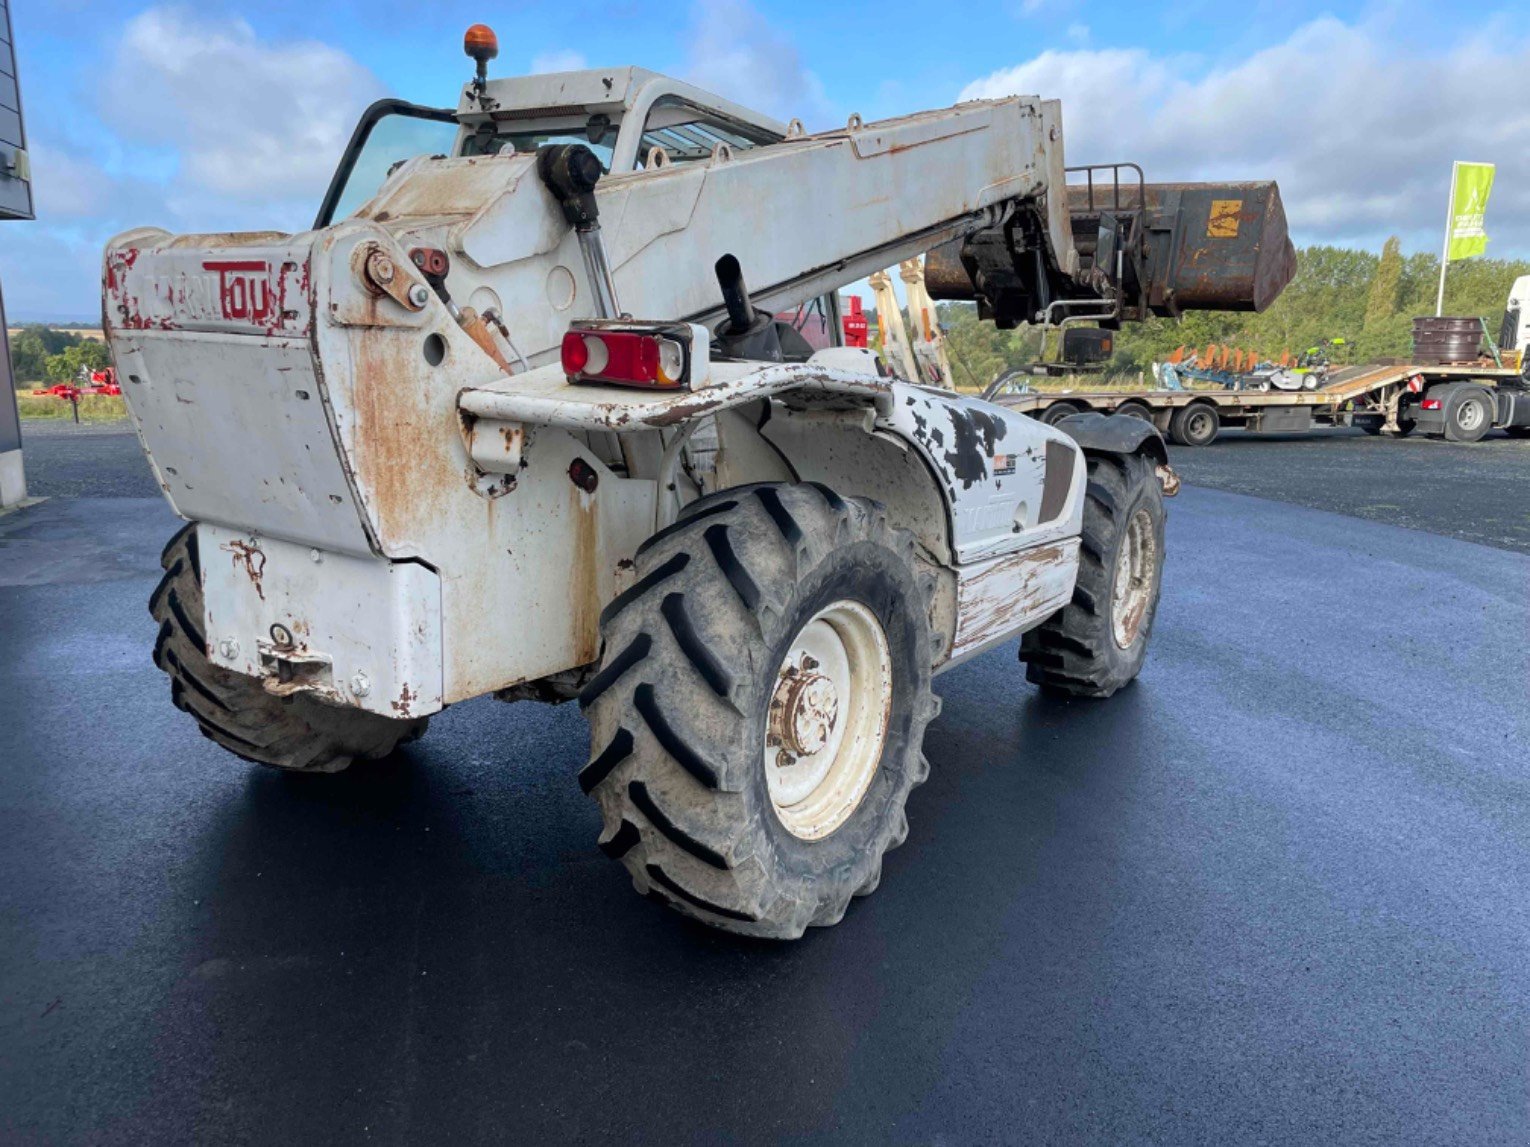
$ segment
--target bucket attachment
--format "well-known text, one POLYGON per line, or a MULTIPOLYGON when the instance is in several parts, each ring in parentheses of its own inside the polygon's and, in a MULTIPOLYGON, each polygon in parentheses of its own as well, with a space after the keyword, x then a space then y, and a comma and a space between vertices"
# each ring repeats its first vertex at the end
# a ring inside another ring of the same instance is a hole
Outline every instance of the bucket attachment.
MULTIPOLYGON (((1068 204, 1077 262, 1069 297, 1096 298, 1117 311, 1108 325, 1156 316, 1173 317, 1190 310, 1264 311, 1293 278, 1297 264, 1276 182, 1149 184, 1117 176, 1134 165, 1107 165, 1103 168, 1070 168, 1070 173, 1087 172, 1089 179, 1068 185, 1068 204), (1097 169, 1112 173, 1108 178, 1096 178, 1097 169)), ((1003 325, 1031 321, 1057 299, 1046 290, 1028 290, 1020 252, 1012 250, 1014 274, 993 262, 994 236, 981 232, 937 247, 926 258, 926 281, 934 298, 976 300, 1003 325), (1009 305, 994 305, 1008 292, 1009 305)))

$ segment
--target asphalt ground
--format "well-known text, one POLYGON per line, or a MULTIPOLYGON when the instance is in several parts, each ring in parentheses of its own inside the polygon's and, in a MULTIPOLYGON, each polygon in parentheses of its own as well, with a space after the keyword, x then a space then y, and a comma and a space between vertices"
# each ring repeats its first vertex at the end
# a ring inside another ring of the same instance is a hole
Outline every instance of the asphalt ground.
POLYGON ((1497 431, 1475 444, 1456 444, 1416 435, 1403 439, 1370 435, 1348 428, 1319 430, 1304 434, 1253 434, 1237 430, 1224 431, 1211 446, 1192 449, 1171 447, 1172 463, 1188 482, 1432 532, 1530 554, 1530 439, 1513 439, 1497 431))
POLYGON ((1446 537, 1193 486, 1171 503, 1165 595, 1142 679, 1106 703, 1053 702, 1025 684, 1011 643, 936 680, 946 706, 925 742, 933 774, 910 802, 910 840, 887 859, 882 886, 835 927, 789 945, 744 942, 697 926, 633 895, 622 871, 594 849, 599 817, 573 781, 588 744, 577 708, 473 702, 439 716, 425 739, 378 766, 328 778, 287 777, 242 764, 199 737, 148 660, 155 630, 144 607, 173 518, 158 499, 60 497, 0 518, 0 1137, 10 1141, 209 1142, 356 1141, 1522 1143, 1530 1139, 1530 703, 1530 557, 1446 537))

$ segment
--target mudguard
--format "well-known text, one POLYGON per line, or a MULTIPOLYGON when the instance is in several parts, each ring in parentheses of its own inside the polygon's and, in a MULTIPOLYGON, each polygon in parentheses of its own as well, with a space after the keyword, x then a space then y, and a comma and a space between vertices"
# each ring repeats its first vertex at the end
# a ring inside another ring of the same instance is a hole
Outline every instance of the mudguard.
POLYGON ((1120 415, 1104 415, 1097 412, 1089 412, 1069 416, 1057 421, 1054 426, 1068 435, 1085 450, 1121 454, 1142 453, 1154 459, 1157 464, 1167 466, 1168 454, 1162 435, 1154 425, 1144 419, 1120 415))

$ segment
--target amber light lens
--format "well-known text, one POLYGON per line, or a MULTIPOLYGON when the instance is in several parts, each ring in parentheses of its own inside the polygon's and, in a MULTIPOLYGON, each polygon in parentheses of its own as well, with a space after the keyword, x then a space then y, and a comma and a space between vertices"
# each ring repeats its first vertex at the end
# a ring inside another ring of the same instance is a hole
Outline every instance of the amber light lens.
POLYGON ((464 38, 464 51, 470 58, 486 60, 497 58, 498 53, 497 35, 485 24, 474 24, 466 32, 464 38))

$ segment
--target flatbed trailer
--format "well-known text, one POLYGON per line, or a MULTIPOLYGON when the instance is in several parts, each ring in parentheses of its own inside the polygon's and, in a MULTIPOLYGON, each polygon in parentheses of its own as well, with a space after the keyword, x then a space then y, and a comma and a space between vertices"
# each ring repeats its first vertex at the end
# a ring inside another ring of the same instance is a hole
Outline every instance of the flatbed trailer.
POLYGON ((1152 422, 1178 445, 1193 446, 1209 445, 1224 426, 1267 432, 1303 432, 1323 426, 1357 426, 1371 433, 1404 436, 1415 431, 1461 442, 1476 442, 1492 429, 1501 428, 1516 436, 1530 436, 1530 386, 1518 367, 1487 360, 1462 364, 1379 363, 1336 369, 1323 387, 1308 391, 1191 390, 1101 391, 1040 391, 1005 389, 1021 381, 1011 376, 1000 380, 984 394, 987 399, 1052 424, 1070 415, 1089 411, 1136 416, 1152 422))

